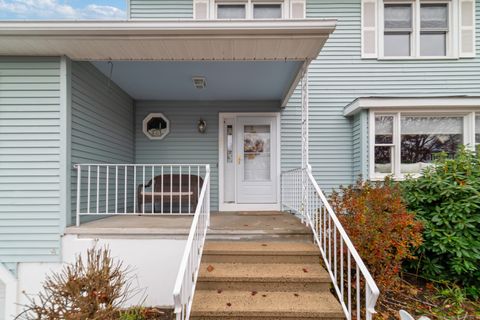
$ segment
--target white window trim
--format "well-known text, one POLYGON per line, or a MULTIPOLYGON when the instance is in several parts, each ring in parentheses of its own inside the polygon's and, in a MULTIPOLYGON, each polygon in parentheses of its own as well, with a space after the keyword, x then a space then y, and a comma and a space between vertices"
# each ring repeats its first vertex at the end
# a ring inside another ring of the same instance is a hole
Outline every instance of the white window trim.
MULTIPOLYGON (((391 176, 396 180, 403 180, 407 175, 401 174, 400 170, 401 168, 400 143, 399 139, 401 134, 400 127, 401 115, 430 116, 456 116, 463 117, 463 144, 471 150, 475 150, 476 141, 475 140, 475 116, 480 115, 480 107, 475 110, 469 109, 458 109, 446 110, 442 108, 415 109, 411 108, 401 108, 394 110, 390 108, 377 108, 373 110, 369 110, 368 136, 369 156, 369 178, 374 181, 383 180, 386 176, 391 176), (393 131, 393 150, 392 154, 393 174, 385 174, 375 173, 375 115, 390 115, 394 116, 393 131)), ((418 174, 408 174, 413 177, 420 175, 418 174)))
POLYGON ((380 0, 379 2, 377 15, 378 19, 378 34, 378 49, 379 55, 378 60, 440 60, 459 59, 459 52, 458 48, 459 38, 459 25, 458 16, 459 4, 458 0, 380 0), (389 4, 405 4, 412 3, 412 9, 413 18, 412 22, 411 47, 411 56, 384 56, 384 3, 389 4), (446 55, 444 56, 420 56, 420 3, 437 4, 447 4, 449 13, 448 20, 448 24, 446 55))
POLYGON ((211 6, 210 8, 211 16, 215 20, 229 21, 230 20, 272 20, 270 19, 254 19, 253 14, 254 4, 280 4, 281 6, 282 17, 274 20, 281 20, 290 18, 290 0, 229 0, 215 0, 210 2, 211 6), (241 5, 241 4, 245 5, 246 9, 246 17, 237 19, 223 19, 217 18, 217 11, 218 5, 241 5))

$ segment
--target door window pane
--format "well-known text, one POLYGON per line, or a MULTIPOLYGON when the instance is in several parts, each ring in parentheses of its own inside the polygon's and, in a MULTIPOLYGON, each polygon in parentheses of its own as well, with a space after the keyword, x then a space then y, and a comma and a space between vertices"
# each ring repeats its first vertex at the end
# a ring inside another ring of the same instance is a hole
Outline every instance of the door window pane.
POLYGON ((411 33, 385 33, 384 38, 384 56, 411 56, 411 51, 410 47, 411 43, 410 37, 411 33))
POLYGON ((385 30, 390 29, 412 29, 412 6, 408 4, 407 5, 401 4, 386 4, 384 7, 384 24, 385 30))
POLYGON ((220 19, 245 19, 246 15, 246 10, 245 5, 241 4, 218 4, 217 9, 217 18, 220 19))
POLYGON ((269 125, 250 125, 244 127, 244 145, 243 149, 244 153, 244 181, 266 181, 270 180, 271 152, 270 143, 271 145, 271 134, 269 125))
POLYGON ((278 19, 282 18, 282 9, 280 4, 254 4, 253 11, 254 20, 255 19, 278 19))
POLYGON ((375 144, 392 144, 393 142, 393 116, 376 116, 375 119, 375 144))
POLYGON ((447 117, 425 116, 401 116, 401 134, 400 141, 401 170, 402 173, 419 173, 432 162, 439 153, 444 152, 450 157, 453 157, 461 144, 463 144, 463 117, 447 117))
POLYGON ((227 136, 227 140, 226 138, 227 146, 227 163, 233 163, 233 126, 231 125, 227 125, 227 132, 226 130, 227 136))

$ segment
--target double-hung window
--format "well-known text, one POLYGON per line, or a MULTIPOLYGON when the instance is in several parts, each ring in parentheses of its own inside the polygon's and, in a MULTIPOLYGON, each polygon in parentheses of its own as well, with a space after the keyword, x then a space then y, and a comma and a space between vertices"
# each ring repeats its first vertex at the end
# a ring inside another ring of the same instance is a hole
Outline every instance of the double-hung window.
POLYGON ((396 59, 417 59, 466 58, 475 57, 476 51, 475 41, 476 37, 475 32, 475 0, 362 0, 362 8, 361 35, 362 33, 361 49, 363 58, 396 59))
POLYGON ((451 51, 449 36, 449 20, 450 12, 448 3, 416 0, 399 3, 393 3, 385 2, 383 10, 384 26, 383 56, 388 57, 447 57, 451 51))
POLYGON ((370 120, 372 124, 371 151, 371 157, 370 174, 373 179, 391 175, 397 178, 402 178, 407 175, 418 175, 426 168, 431 165, 440 154, 444 154, 448 157, 453 157, 461 145, 466 145, 471 147, 480 145, 480 114, 469 111, 461 112, 434 112, 410 111, 392 112, 372 111, 370 120))
POLYGON ((284 1, 271 1, 271 2, 248 0, 249 1, 237 2, 226 1, 226 2, 219 1, 215 3, 215 18, 220 19, 280 19, 284 18, 284 1))

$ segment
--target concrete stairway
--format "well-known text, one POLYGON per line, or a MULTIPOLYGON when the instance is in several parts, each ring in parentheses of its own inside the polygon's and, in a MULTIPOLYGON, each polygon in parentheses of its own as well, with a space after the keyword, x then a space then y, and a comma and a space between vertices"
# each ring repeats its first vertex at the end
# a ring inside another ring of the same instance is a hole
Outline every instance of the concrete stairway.
POLYGON ((262 241, 207 241, 204 252, 191 314, 191 319, 238 319, 242 320, 253 319, 313 319, 336 320, 345 318, 339 303, 330 291, 330 279, 327 273, 321 266, 318 248, 310 242, 289 241, 285 240, 273 242, 269 239, 262 241))

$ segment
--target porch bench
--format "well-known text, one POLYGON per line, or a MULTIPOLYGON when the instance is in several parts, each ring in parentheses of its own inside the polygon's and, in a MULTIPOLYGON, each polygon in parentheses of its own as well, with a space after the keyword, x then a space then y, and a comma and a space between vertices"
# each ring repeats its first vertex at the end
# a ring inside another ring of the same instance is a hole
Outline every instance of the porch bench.
POLYGON ((153 213, 158 212, 164 212, 181 213, 188 212, 193 213, 196 208, 200 191, 203 184, 203 179, 197 175, 179 174, 165 174, 156 176, 145 185, 140 184, 137 189, 137 201, 139 213, 145 213, 145 211, 152 212, 152 201, 153 203, 153 213), (181 200, 181 209, 180 207, 181 200))

